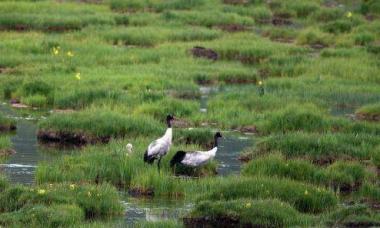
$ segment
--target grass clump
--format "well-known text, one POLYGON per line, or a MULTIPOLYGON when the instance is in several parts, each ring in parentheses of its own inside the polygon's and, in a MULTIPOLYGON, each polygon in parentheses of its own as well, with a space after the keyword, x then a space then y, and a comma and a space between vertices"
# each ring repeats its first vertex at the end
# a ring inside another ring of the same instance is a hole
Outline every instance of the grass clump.
POLYGON ((291 159, 287 160, 280 154, 273 154, 250 161, 244 168, 242 172, 244 175, 251 176, 258 176, 263 175, 267 176, 282 177, 311 183, 321 185, 345 192, 349 192, 353 190, 357 190, 367 178, 372 176, 368 173, 363 166, 358 163, 352 162, 345 162, 339 161, 325 168, 319 167, 305 160, 299 159, 291 159))
POLYGON ((226 25, 239 25, 246 26, 254 24, 254 20, 248 17, 243 16, 233 13, 225 13, 217 11, 185 11, 183 12, 172 11, 163 13, 164 19, 170 21, 181 22, 185 24, 194 25, 204 26, 208 27, 226 25))
POLYGON ((0 215, 0 224, 11 227, 20 227, 24 226, 39 227, 63 227, 74 226, 84 221, 84 212, 78 205, 63 204, 53 205, 55 204, 47 206, 43 205, 35 205, 30 207, 24 208, 18 211, 4 213, 0 215))
POLYGON ((4 136, 0 135, 0 161, 4 160, 7 157, 13 153, 15 152, 10 148, 12 147, 12 143, 9 137, 8 136, 4 136))
POLYGON ((84 87, 79 89, 66 91, 61 91, 56 93, 54 97, 54 107, 63 109, 67 108, 80 109, 87 107, 94 103, 108 102, 112 102, 118 100, 122 95, 120 91, 102 87, 98 88, 91 87, 91 88, 84 87))
POLYGON ((120 30, 111 31, 106 35, 106 39, 111 41, 115 44, 133 45, 150 47, 155 45, 163 41, 167 36, 168 30, 162 30, 162 29, 157 31, 157 28, 153 27, 128 27, 128 28, 120 30))
POLYGON ((380 218, 379 214, 371 210, 366 205, 358 204, 354 204, 354 205, 346 207, 341 208, 335 211, 327 216, 322 220, 325 225, 330 226, 346 226, 344 227, 351 226, 380 226, 380 218))
POLYGON ((242 198, 258 198, 265 199, 276 198, 288 203, 301 212, 314 213, 322 212, 336 206, 337 202, 336 196, 331 192, 321 188, 306 184, 289 180, 263 177, 253 177, 251 178, 240 178, 232 179, 219 184, 217 188, 212 189, 207 193, 200 197, 200 199, 217 200, 230 200, 242 198))
POLYGON ((55 114, 44 120, 39 123, 39 132, 43 133, 46 132, 58 132, 73 134, 84 134, 84 136, 91 138, 91 137, 106 138, 114 137, 135 136, 156 135, 161 132, 161 125, 157 122, 149 118, 143 116, 137 117, 124 115, 120 113, 109 111, 102 111, 88 110, 86 111, 77 112, 66 114, 55 114))
POLYGON ((155 11, 160 12, 164 10, 170 10, 168 9, 179 10, 187 10, 196 7, 202 6, 206 2, 203 0, 188 0, 190 1, 182 0, 171 0, 167 1, 161 0, 146 0, 142 1, 136 0, 113 0, 109 3, 112 10, 125 12, 146 11, 155 11))
POLYGON ((100 6, 96 6, 84 5, 80 6, 69 3, 60 3, 59 6, 55 4, 51 4, 50 2, 38 1, 40 2, 1 2, 2 6, 0 12, 0 29, 5 30, 39 30, 53 32, 60 32, 70 30, 77 30, 89 25, 94 25, 115 24, 114 17, 105 11, 104 7, 100 6))
MULTIPOLYGON (((23 210, 29 211, 30 208, 39 205, 50 206, 55 204, 58 205, 75 205, 74 211, 78 207, 82 210, 81 214, 88 218, 105 218, 120 214, 122 211, 122 207, 120 203, 118 194, 115 188, 107 184, 98 185, 80 184, 81 185, 73 184, 64 183, 60 184, 50 184, 40 185, 33 188, 29 188, 22 186, 12 186, 4 190, 0 195, 0 212, 16 212, 23 210)), ((45 207, 40 210, 44 211, 45 207)))
POLYGON ((247 199, 237 199, 239 200, 223 201, 204 201, 197 203, 195 208, 192 211, 189 218, 185 218, 185 224, 187 223, 191 224, 193 222, 199 225, 213 226, 222 224, 225 226, 233 225, 241 226, 264 227, 279 227, 306 226, 312 224, 312 217, 299 212, 287 203, 282 202, 276 199, 257 200, 247 199))
POLYGON ((358 119, 368 120, 371 121, 380 121, 380 103, 374 103, 376 104, 372 104, 366 105, 356 110, 355 114, 358 119))
POLYGON ((300 130, 308 132, 320 132, 325 130, 327 126, 327 121, 326 121, 323 113, 316 106, 309 104, 301 106, 292 105, 285 108, 275 113, 269 117, 267 121, 262 122, 258 127, 258 131, 262 134, 267 134, 280 132, 284 133, 292 131, 300 131, 300 130))
POLYGON ((375 149, 372 155, 372 161, 375 166, 379 168, 377 169, 380 169, 380 146, 376 148, 375 149))
POLYGON ((163 221, 143 221, 135 223, 134 226, 135 226, 139 228, 179 228, 184 227, 182 223, 181 223, 176 220, 165 220, 163 221))
POLYGON ((312 29, 308 29, 308 30, 303 31, 298 35, 297 39, 297 43, 301 45, 308 45, 318 47, 326 47, 330 46, 334 44, 334 40, 333 40, 332 36, 323 32, 319 30, 312 29))
POLYGON ((354 41, 356 45, 360 45, 365 46, 372 43, 375 39, 375 36, 373 34, 369 33, 359 33, 354 36, 354 41))
POLYGON ((0 133, 5 132, 12 131, 10 130, 15 130, 16 128, 16 122, 13 120, 9 118, 8 118, 1 113, 0 114, 0 133))
POLYGON ((179 144, 194 144, 199 145, 205 148, 208 148, 213 146, 214 140, 214 135, 212 131, 208 129, 204 129, 200 128, 201 129, 190 129, 192 130, 184 129, 179 129, 175 131, 174 132, 174 143, 179 144))
POLYGON ((362 134, 359 135, 355 134, 336 133, 338 134, 329 133, 321 134, 296 132, 295 133, 291 133, 268 136, 257 143, 257 147, 253 154, 261 154, 279 151, 287 157, 300 157, 309 159, 316 163, 321 164, 331 163, 338 159, 349 159, 366 160, 370 159, 373 149, 378 145, 379 141, 378 137, 372 135, 362 134))

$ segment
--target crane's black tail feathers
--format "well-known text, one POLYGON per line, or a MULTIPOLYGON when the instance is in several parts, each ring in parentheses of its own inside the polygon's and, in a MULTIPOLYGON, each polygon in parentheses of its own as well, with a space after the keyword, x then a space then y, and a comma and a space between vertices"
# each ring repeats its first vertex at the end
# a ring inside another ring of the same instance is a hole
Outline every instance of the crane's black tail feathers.
POLYGON ((144 154, 144 162, 149 164, 153 164, 153 163, 155 159, 155 157, 151 156, 148 155, 148 151, 147 150, 144 154))
POLYGON ((170 162, 170 167, 172 167, 176 164, 180 163, 184 158, 186 156, 186 152, 182 151, 177 151, 175 155, 173 157, 170 162))

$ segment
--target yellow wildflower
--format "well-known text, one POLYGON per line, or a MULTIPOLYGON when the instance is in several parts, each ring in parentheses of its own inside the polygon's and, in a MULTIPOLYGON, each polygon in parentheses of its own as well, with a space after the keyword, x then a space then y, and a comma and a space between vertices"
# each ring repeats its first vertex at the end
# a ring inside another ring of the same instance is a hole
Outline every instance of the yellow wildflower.
POLYGON ((69 51, 67 53, 68 58, 69 57, 73 57, 74 56, 73 52, 69 51))
POLYGON ((263 82, 260 80, 259 82, 258 80, 258 85, 260 85, 261 86, 263 82))
POLYGON ((54 55, 58 55, 59 53, 59 48, 55 47, 53 47, 53 53, 54 55))
POLYGON ((306 189, 304 193, 306 195, 308 195, 308 191, 306 189))
POLYGON ((247 203, 245 206, 247 207, 245 208, 250 208, 251 207, 251 203, 247 203))
POLYGON ((77 72, 75 76, 77 80, 80 80, 81 78, 80 74, 81 75, 78 71, 78 74, 77 72))
POLYGON ((39 189, 38 192, 38 194, 42 195, 45 194, 46 190, 42 189, 39 189))
POLYGON ((70 189, 74 190, 75 188, 75 184, 71 184, 70 187, 70 189))
POLYGON ((350 11, 346 13, 346 17, 349 18, 353 17, 352 16, 352 11, 351 13, 350 11))

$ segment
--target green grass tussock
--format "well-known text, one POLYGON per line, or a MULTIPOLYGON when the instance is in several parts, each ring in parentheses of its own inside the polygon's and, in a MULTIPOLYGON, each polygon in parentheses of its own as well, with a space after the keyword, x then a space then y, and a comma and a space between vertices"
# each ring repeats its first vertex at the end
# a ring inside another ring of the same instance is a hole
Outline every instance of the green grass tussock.
POLYGON ((333 189, 346 192, 357 189, 368 179, 373 181, 375 178, 374 174, 368 172, 361 164, 354 162, 343 162, 339 161, 325 168, 322 168, 312 164, 309 162, 301 159, 287 160, 280 154, 273 154, 250 161, 244 168, 242 172, 244 175, 251 176, 258 176, 262 175, 267 176, 282 177, 329 187, 333 189))
POLYGON ((359 108, 355 113, 358 118, 361 119, 372 121, 380 121, 380 104, 376 103, 377 104, 370 104, 359 108))
POLYGON ((80 29, 85 26, 99 24, 115 24, 114 19, 111 14, 107 13, 104 7, 98 6, 83 5, 79 7, 71 3, 59 3, 53 4, 41 1, 36 3, 28 2, 6 2, 2 3, 0 22, 0 28, 3 30, 29 30, 31 29, 47 31, 58 31, 75 30, 80 29))
POLYGON ((320 164, 329 163, 338 159, 348 159, 367 160, 371 158, 372 150, 378 145, 379 141, 378 137, 371 135, 367 135, 363 134, 359 135, 353 134, 336 134, 330 133, 322 134, 308 133, 294 132, 296 133, 291 133, 268 136, 257 143, 256 153, 260 154, 265 153, 279 151, 287 157, 299 157, 308 158, 315 162, 320 164))
POLYGON ((0 112, 0 133, 12 130, 14 130, 16 126, 16 122, 13 120, 9 118, 8 118, 2 114, 0 112))
POLYGON ((211 189, 209 193, 204 194, 200 199, 217 200, 229 200, 243 198, 260 198, 262 199, 277 198, 282 201, 287 202, 301 212, 314 213, 322 212, 336 206, 337 202, 337 198, 332 192, 325 190, 325 189, 302 183, 284 179, 278 179, 262 177, 254 177, 252 178, 241 178, 222 183, 215 189, 211 189))
POLYGON ((327 125, 323 114, 316 106, 312 105, 305 105, 303 106, 290 106, 283 110, 281 110, 275 113, 270 117, 265 122, 258 126, 258 131, 262 134, 266 134, 279 132, 284 133, 291 131, 300 131, 300 130, 308 132, 320 132, 325 130, 327 125))
POLYGON ((305 226, 313 224, 313 220, 311 216, 305 215, 297 211, 290 205, 275 199, 260 200, 242 199, 237 200, 225 201, 203 201, 197 204, 190 214, 191 219, 187 219, 191 225, 192 219, 205 219, 204 223, 210 225, 223 224, 228 226, 236 223, 240 226, 280 227, 305 226))
MULTIPOLYGON (((97 185, 79 184, 64 184, 47 184, 29 188, 22 186, 12 186, 4 190, 0 195, 0 201, 1 203, 0 212, 18 212, 25 209, 27 214, 31 207, 38 205, 44 205, 48 207, 54 204, 60 205, 63 204, 76 205, 74 211, 78 207, 82 210, 81 214, 87 218, 105 218, 120 214, 122 211, 122 207, 120 203, 118 194, 115 188, 107 184, 97 185)), ((46 209, 45 208, 41 208, 42 212, 46 209)))
POLYGON ((40 131, 47 131, 75 133, 83 133, 90 136, 103 137, 114 137, 135 136, 139 136, 156 135, 163 131, 160 124, 150 118, 142 116, 138 117, 132 116, 110 111, 90 110, 81 112, 77 112, 66 114, 56 114, 40 122, 39 127, 40 131))
POLYGON ((65 227, 74 226, 84 221, 84 213, 82 209, 75 205, 63 204, 53 205, 48 206, 42 205, 37 205, 22 209, 18 211, 4 213, 0 215, 0 224, 11 227, 20 227, 24 226, 41 227, 41 226, 48 227, 65 227))

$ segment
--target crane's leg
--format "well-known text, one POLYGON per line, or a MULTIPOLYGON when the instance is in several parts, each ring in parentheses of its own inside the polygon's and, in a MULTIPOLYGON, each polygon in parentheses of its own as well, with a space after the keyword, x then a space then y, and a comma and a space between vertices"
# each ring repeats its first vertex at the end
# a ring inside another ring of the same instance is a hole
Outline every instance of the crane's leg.
POLYGON ((161 157, 159 157, 157 165, 158 166, 158 170, 160 170, 160 167, 161 157))

